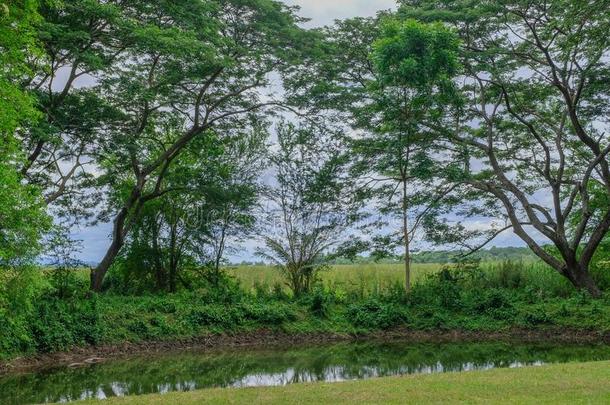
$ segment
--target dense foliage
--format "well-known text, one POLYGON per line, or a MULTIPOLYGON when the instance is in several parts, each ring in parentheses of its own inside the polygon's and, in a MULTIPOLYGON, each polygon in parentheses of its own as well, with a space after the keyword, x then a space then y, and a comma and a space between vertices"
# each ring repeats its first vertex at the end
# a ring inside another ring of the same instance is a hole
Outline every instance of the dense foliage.
POLYGON ((296 8, 278 0, 74 1, 0 0, 0 351, 4 354, 63 350, 78 345, 186 337, 211 332, 273 328, 286 331, 368 331, 395 327, 482 330, 516 327, 564 327, 608 331, 610 196, 610 54, 608 0, 584 1, 555 0, 545 1, 402 0, 395 11, 337 21, 330 27, 307 29, 296 8), (400 260, 405 271, 402 284, 383 290, 362 284, 359 290, 324 284, 319 277, 334 262, 400 260), (273 265, 282 281, 275 286, 259 285, 254 292, 227 276, 226 265, 246 245, 273 265), (69 237, 73 230, 100 223, 112 225, 104 254, 85 278, 78 268, 78 243, 69 237), (520 251, 491 252, 482 249, 509 230, 528 247, 528 255, 520 251), (413 262, 454 263, 413 284, 413 262), (524 259, 521 265, 495 263, 494 271, 481 270, 494 256, 524 259), (41 269, 42 258, 54 258, 52 267, 41 269), (556 289, 546 284, 554 271, 556 289), (433 246, 439 250, 415 253, 433 246))

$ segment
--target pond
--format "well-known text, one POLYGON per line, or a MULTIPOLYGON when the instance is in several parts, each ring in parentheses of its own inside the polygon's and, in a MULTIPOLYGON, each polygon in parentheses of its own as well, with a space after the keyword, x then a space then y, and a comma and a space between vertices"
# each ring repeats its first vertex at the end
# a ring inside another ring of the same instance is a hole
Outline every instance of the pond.
POLYGON ((148 355, 90 365, 83 368, 58 367, 31 373, 0 376, 0 404, 21 404, 55 402, 67 402, 81 399, 184 391, 213 387, 272 386, 303 382, 327 381, 334 382, 383 376, 477 370, 501 367, 517 367, 560 362, 610 360, 610 345, 598 345, 517 344, 498 342, 472 343, 418 343, 395 341, 386 342, 369 341, 337 343, 321 346, 299 347, 278 347, 262 349, 244 348, 227 351, 184 351, 152 356, 148 355))

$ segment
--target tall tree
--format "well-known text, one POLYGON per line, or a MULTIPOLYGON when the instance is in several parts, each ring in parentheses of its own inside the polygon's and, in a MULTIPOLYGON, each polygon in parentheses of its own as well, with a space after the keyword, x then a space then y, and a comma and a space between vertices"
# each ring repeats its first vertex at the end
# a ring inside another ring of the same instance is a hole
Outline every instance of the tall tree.
POLYGON ((577 287, 599 297, 601 292, 589 273, 591 260, 610 228, 610 205, 593 203, 593 193, 610 194, 608 111, 610 106, 608 88, 610 45, 607 34, 610 24, 607 13, 599 12, 610 7, 608 1, 585 2, 556 0, 541 2, 518 1, 485 2, 431 1, 403 1, 400 15, 428 20, 442 20, 457 27, 463 43, 462 62, 465 68, 462 90, 468 103, 463 115, 456 122, 457 130, 446 132, 448 152, 465 162, 457 179, 470 199, 476 201, 472 208, 474 213, 506 221, 489 239, 509 228, 528 245, 536 255, 577 287), (557 254, 544 247, 549 242, 557 254))
POLYGON ((403 225, 398 238, 393 238, 404 247, 405 289, 410 290, 411 245, 425 217, 433 214, 441 199, 449 193, 450 187, 436 180, 434 159, 435 141, 439 133, 429 128, 442 125, 446 110, 450 110, 455 101, 455 93, 452 81, 458 70, 457 54, 458 44, 457 36, 441 25, 426 25, 412 20, 404 22, 388 19, 384 24, 380 37, 373 45, 372 58, 377 80, 369 85, 369 92, 374 100, 371 106, 373 117, 369 121, 370 132, 354 141, 356 154, 362 159, 355 167, 368 177, 367 186, 371 187, 384 215, 398 214, 403 225))
POLYGON ((16 130, 36 122, 38 115, 34 107, 34 100, 16 84, 31 74, 27 64, 27 56, 41 54, 35 35, 35 24, 39 22, 36 1, 12 2, 0 3, 0 225, 0 266, 15 265, 32 259, 39 250, 42 233, 49 225, 49 219, 45 213, 45 206, 38 189, 25 183, 17 168, 24 160, 14 134, 16 130))
MULTIPOLYGON (((112 271, 120 282, 119 288, 131 291, 153 290, 175 292, 181 283, 188 288, 201 277, 214 284, 220 280, 223 260, 228 250, 234 249, 239 240, 249 234, 254 224, 254 213, 257 208, 258 181, 261 170, 267 136, 266 131, 257 131, 251 134, 238 134, 234 137, 221 139, 217 137, 199 138, 193 142, 175 162, 166 177, 166 184, 176 191, 168 193, 144 206, 112 271)), ((120 179, 127 187, 116 187, 116 193, 129 191, 130 178, 120 179)), ((118 202, 123 199, 117 195, 118 202)))
POLYGON ((200 200, 198 226, 193 228, 194 253, 199 263, 204 265, 205 275, 209 281, 217 285, 222 275, 222 266, 225 262, 227 253, 237 253, 240 244, 258 228, 255 213, 259 211, 261 187, 260 181, 267 163, 266 158, 268 133, 265 127, 257 125, 251 133, 238 135, 225 140, 223 153, 219 160, 221 169, 213 182, 201 189, 208 191, 200 200))
POLYGON ((104 166, 109 172, 127 172, 133 181, 127 195, 114 212, 112 240, 104 257, 91 274, 91 289, 99 290, 107 270, 119 253, 132 226, 145 204, 171 191, 165 187, 164 180, 174 161, 193 140, 210 133, 222 134, 234 129, 246 128, 251 124, 254 115, 275 102, 262 99, 261 94, 269 82, 270 74, 288 60, 288 53, 299 39, 295 37, 297 19, 289 8, 274 0, 238 1, 234 0, 196 1, 185 0, 169 2, 133 2, 123 5, 124 11, 136 25, 131 39, 135 42, 120 59, 120 66, 103 83, 108 102, 123 113, 122 123, 105 145, 104 166))

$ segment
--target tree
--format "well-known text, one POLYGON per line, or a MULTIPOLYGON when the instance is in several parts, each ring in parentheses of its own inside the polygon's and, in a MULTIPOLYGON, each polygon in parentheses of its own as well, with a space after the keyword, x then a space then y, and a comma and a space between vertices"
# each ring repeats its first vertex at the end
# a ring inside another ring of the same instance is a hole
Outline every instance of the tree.
POLYGON ((114 70, 118 58, 129 42, 131 28, 120 10, 120 1, 99 2, 83 0, 76 0, 67 2, 42 1, 40 11, 42 18, 37 22, 35 35, 41 46, 42 52, 36 53, 29 52, 26 61, 30 73, 20 80, 22 90, 35 99, 41 118, 36 124, 22 127, 18 132, 26 159, 20 164, 20 170, 26 181, 42 190, 45 200, 57 212, 74 218, 86 214, 99 200, 91 187, 94 176, 95 161, 101 141, 107 133, 114 111, 102 101, 99 95, 99 82, 106 72, 114 70))
POLYGON ((221 267, 226 252, 236 248, 228 244, 236 244, 250 233, 255 223, 253 212, 257 209, 259 187, 258 183, 266 145, 267 133, 263 127, 250 134, 237 134, 233 137, 221 139, 214 137, 209 139, 199 138, 187 148, 174 164, 166 177, 166 184, 174 190, 145 205, 128 238, 126 245, 112 270, 120 277, 121 288, 133 291, 142 290, 151 290, 175 292, 180 283, 188 288, 201 277, 213 284, 218 284, 222 276, 221 267))
POLYGON ((35 122, 38 117, 31 97, 15 84, 30 74, 26 61, 28 55, 35 55, 40 52, 35 37, 34 25, 39 19, 37 12, 37 2, 33 1, 0 3, 0 223, 0 267, 22 264, 32 259, 40 250, 40 240, 43 232, 49 225, 49 219, 45 213, 45 206, 37 188, 23 183, 17 167, 23 161, 14 132, 28 123, 35 122))
POLYGON ((26 0, 21 2, 0 2, 0 132, 3 142, 12 143, 15 130, 23 125, 29 120, 36 118, 36 112, 32 97, 21 89, 18 83, 26 77, 32 74, 27 63, 27 58, 41 53, 36 37, 35 25, 40 19, 38 12, 38 2, 33 0, 26 0))
POLYGON ((398 214, 403 224, 398 237, 388 239, 390 247, 393 243, 402 244, 404 251, 405 275, 405 289, 410 290, 411 245, 425 217, 434 213, 441 199, 449 193, 450 187, 435 180, 434 157, 435 143, 438 133, 429 128, 441 125, 445 110, 449 110, 455 101, 453 84, 451 80, 458 70, 457 55, 458 45, 457 36, 441 25, 427 25, 411 20, 404 22, 389 20, 384 23, 380 37, 373 44, 372 58, 376 76, 376 80, 367 86, 373 100, 370 106, 371 116, 366 127, 369 131, 353 141, 357 162, 355 167, 356 173, 365 178, 365 185, 372 188, 371 193, 375 198, 382 214, 392 216, 398 214))
POLYGON ((544 2, 516 1, 494 3, 475 3, 468 1, 402 1, 401 16, 444 21, 457 27, 463 43, 461 61, 465 68, 462 90, 468 103, 456 122, 456 131, 446 129, 447 153, 464 162, 462 170, 453 172, 454 180, 462 186, 466 196, 475 202, 472 213, 502 219, 506 223, 491 234, 486 243, 503 231, 510 229, 527 244, 534 253, 578 288, 598 297, 602 294, 589 272, 589 265, 610 227, 610 205, 593 203, 592 195, 600 189, 607 199, 610 191, 608 112, 609 106, 608 85, 610 46, 607 37, 610 22, 603 10, 608 8, 608 1, 580 2, 556 0, 544 2), (545 248, 544 243, 550 243, 552 249, 545 248))
POLYGON ((25 262, 31 261, 40 250, 41 246, 40 242, 43 232, 50 226, 50 220, 45 211, 45 205, 37 188, 22 184, 22 180, 11 161, 6 161, 13 155, 11 151, 7 151, 6 145, 2 145, 0 151, 0 267, 23 264, 25 262))
POLYGON ((292 49, 297 20, 290 9, 273 0, 236 1, 232 0, 198 1, 183 0, 176 2, 135 2, 123 5, 124 11, 136 25, 132 39, 134 43, 120 59, 120 68, 103 81, 108 103, 119 109, 123 115, 121 124, 104 147, 103 164, 109 179, 118 174, 128 174, 132 181, 129 190, 114 212, 112 241, 102 261, 92 272, 91 289, 99 291, 106 272, 120 251, 127 236, 145 204, 172 191, 165 187, 164 180, 173 163, 193 140, 211 133, 222 134, 249 126, 256 113, 276 102, 261 100, 261 90, 267 86, 270 73, 277 70, 292 49))
POLYGON ((318 127, 297 127, 292 124, 281 123, 277 129, 277 150, 271 152, 270 161, 275 174, 274 184, 270 185, 267 194, 267 211, 268 233, 262 238, 265 246, 257 251, 260 256, 273 262, 282 271, 293 294, 297 296, 309 291, 319 271, 331 257, 325 254, 336 248, 345 237, 345 232, 350 223, 357 218, 350 203, 350 194, 347 190, 344 175, 344 161, 341 157, 342 148, 329 133, 322 133, 318 127))
POLYGON ((320 56, 315 56, 292 76, 289 101, 313 113, 338 114, 336 121, 350 123, 344 132, 350 133, 350 156, 353 161, 351 172, 359 181, 359 198, 375 205, 380 218, 371 224, 378 229, 389 230, 389 233, 357 240, 360 249, 372 249, 375 257, 392 255, 401 245, 404 253, 406 290, 410 289, 410 256, 411 244, 424 221, 424 217, 432 215, 442 199, 448 197, 451 187, 435 177, 434 147, 438 132, 429 127, 441 125, 446 114, 456 101, 452 78, 458 67, 457 58, 458 42, 456 36, 441 25, 425 25, 415 21, 401 22, 381 13, 375 18, 358 18, 337 22, 336 26, 322 31, 325 37, 320 56), (400 219, 401 226, 389 225, 389 220, 400 219))
POLYGON ((218 284, 222 275, 221 266, 224 262, 227 253, 236 253, 238 244, 247 238, 257 226, 255 214, 259 208, 261 187, 260 179, 265 167, 268 135, 267 127, 255 127, 251 134, 240 134, 225 141, 224 152, 221 157, 221 169, 215 181, 203 189, 208 191, 199 200, 199 210, 200 214, 199 225, 193 229, 192 236, 195 243, 194 252, 198 262, 204 265, 206 278, 214 284, 218 284))

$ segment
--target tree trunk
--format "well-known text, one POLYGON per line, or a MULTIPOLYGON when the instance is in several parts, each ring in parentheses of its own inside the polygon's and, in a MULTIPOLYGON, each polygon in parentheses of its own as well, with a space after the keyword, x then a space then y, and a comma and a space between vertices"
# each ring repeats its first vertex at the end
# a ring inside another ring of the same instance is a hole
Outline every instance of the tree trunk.
POLYGON ((170 229, 170 247, 169 245, 170 254, 169 285, 169 289, 170 293, 175 293, 177 290, 178 259, 176 250, 177 234, 177 220, 175 216, 176 215, 172 215, 172 222, 170 229))
POLYGON ((120 252, 123 246, 126 233, 126 229, 125 225, 130 211, 140 199, 143 182, 139 181, 140 187, 134 187, 130 197, 115 218, 113 228, 112 237, 112 241, 104 257, 97 267, 92 270, 90 277, 90 289, 96 292, 100 292, 102 287, 103 280, 107 272, 120 252))
POLYGON ((165 290, 165 271, 164 266, 161 259, 161 250, 159 247, 159 227, 156 218, 153 222, 152 227, 153 258, 153 260, 155 267, 155 271, 156 289, 160 292, 165 290))
POLYGON ((410 277, 411 279, 410 252, 410 242, 409 238, 408 217, 407 187, 407 182, 403 180, 403 202, 402 206, 403 226, 404 249, 405 257, 404 255, 405 273, 405 288, 406 292, 410 292, 411 284, 410 277))
POLYGON ((601 298, 602 293, 589 273, 588 268, 581 266, 576 265, 576 266, 566 269, 566 276, 575 287, 581 290, 587 291, 592 297, 597 298, 601 298))
POLYGON ((123 241, 122 238, 117 239, 113 238, 113 240, 104 257, 97 267, 91 271, 90 289, 96 292, 100 292, 102 287, 103 280, 107 272, 119 253, 123 245, 123 241))

